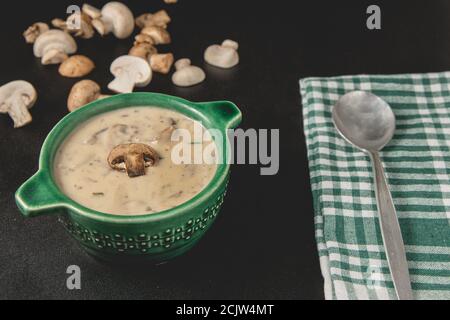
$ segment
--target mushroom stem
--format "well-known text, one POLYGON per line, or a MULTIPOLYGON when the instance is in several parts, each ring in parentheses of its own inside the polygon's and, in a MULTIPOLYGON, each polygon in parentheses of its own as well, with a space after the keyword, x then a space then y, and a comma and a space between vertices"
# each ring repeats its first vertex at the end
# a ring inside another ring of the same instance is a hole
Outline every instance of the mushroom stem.
POLYGON ((92 22, 93 27, 94 27, 101 36, 104 36, 110 33, 113 29, 113 22, 110 20, 104 17, 100 17, 102 18, 93 19, 92 22))
POLYGON ((129 153, 125 158, 125 165, 127 169, 128 176, 131 178, 137 177, 145 175, 145 165, 144 154, 142 153, 129 153))
POLYGON ((40 62, 44 65, 55 64, 59 64, 63 62, 68 59, 68 55, 63 51, 56 49, 52 49, 45 52, 40 62))
POLYGON ((135 81, 134 81, 132 76, 129 71, 125 70, 122 70, 116 77, 108 86, 109 89, 115 92, 122 93, 132 93, 135 85, 135 81))
POLYGON ((12 119, 14 123, 14 128, 17 128, 22 127, 31 122, 32 122, 32 117, 24 100, 21 95, 15 95, 13 96, 12 96, 9 102, 13 107, 12 107, 8 110, 8 114, 12 119))

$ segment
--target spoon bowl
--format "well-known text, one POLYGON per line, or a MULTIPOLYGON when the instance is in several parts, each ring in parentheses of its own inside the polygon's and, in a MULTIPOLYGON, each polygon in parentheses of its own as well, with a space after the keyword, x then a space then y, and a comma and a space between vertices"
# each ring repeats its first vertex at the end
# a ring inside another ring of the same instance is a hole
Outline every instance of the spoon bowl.
POLYGON ((390 141, 394 134, 396 126, 395 116, 391 108, 385 101, 371 93, 360 91, 355 91, 347 94, 342 97, 335 106, 332 113, 333 120, 337 129, 346 140, 359 148, 369 152, 374 152, 382 150, 390 141))

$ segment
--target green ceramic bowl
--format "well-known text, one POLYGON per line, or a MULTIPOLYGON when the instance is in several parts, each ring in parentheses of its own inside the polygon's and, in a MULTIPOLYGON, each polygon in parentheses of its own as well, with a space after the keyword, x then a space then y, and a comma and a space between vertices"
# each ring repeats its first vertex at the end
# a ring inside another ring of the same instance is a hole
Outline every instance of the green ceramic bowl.
MULTIPOLYGON (((21 186, 16 193, 16 203, 23 214, 28 217, 44 215, 56 215, 71 235, 91 254, 103 260, 124 262, 131 261, 165 261, 180 255, 192 248, 205 233, 214 221, 224 200, 230 173, 230 167, 227 163, 218 165, 217 172, 210 184, 196 197, 176 208, 155 214, 140 216, 114 216, 95 211, 78 204, 62 193, 53 178, 53 166, 55 155, 60 145, 71 132, 88 119, 105 112, 135 106, 156 106, 179 112, 202 123, 208 129, 219 129, 225 137, 227 129, 238 127, 242 117, 240 110, 231 102, 194 103, 175 97, 152 93, 132 93, 112 97, 94 102, 70 114, 60 121, 46 139, 41 151, 39 171, 21 186)), ((221 143, 216 143, 220 156, 226 157, 229 153, 226 139, 221 143)))

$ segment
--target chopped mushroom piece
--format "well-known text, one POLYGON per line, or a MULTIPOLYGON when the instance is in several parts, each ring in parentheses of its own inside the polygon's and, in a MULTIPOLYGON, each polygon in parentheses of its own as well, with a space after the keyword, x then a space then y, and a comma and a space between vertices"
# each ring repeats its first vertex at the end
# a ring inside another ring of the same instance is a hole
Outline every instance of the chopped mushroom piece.
POLYGON ((146 27, 142 29, 141 34, 144 34, 150 36, 153 40, 155 44, 155 45, 166 44, 170 44, 171 42, 171 37, 167 30, 163 28, 155 26, 149 26, 151 27, 146 27))
POLYGON ((143 59, 149 63, 151 56, 157 53, 157 49, 154 46, 147 43, 142 43, 134 46, 130 49, 129 54, 129 55, 142 58, 143 59))
POLYGON ((94 28, 93 28, 91 19, 87 14, 83 13, 74 13, 67 18, 66 25, 66 29, 62 29, 64 30, 74 34, 76 37, 80 37, 84 39, 89 39, 93 37, 95 33, 94 28), (80 27, 79 28, 69 27, 75 25, 75 20, 76 22, 79 18, 80 23, 80 27))
POLYGON ((98 9, 91 5, 85 3, 82 7, 82 12, 89 16, 92 19, 97 19, 101 17, 101 10, 98 9))
POLYGON ((209 64, 218 67, 226 69, 231 68, 235 66, 239 63, 239 55, 237 51, 239 47, 238 43, 234 41, 230 40, 226 40, 220 45, 213 45, 207 48, 204 55, 205 61, 209 64))
POLYGON ((120 39, 124 39, 130 36, 134 29, 134 18, 133 14, 127 6, 119 2, 114 1, 108 3, 102 8, 101 12, 101 16, 93 19, 92 23, 95 29, 103 36, 108 34, 112 32, 116 37, 120 39))
POLYGON ((169 53, 165 54, 153 54, 150 58, 150 64, 152 71, 157 72, 164 74, 165 74, 169 73, 174 61, 174 57, 172 53, 169 53))
POLYGON ((14 122, 14 128, 19 128, 24 126, 31 122, 32 122, 32 117, 28 110, 33 106, 37 99, 37 93, 34 87, 29 82, 18 80, 6 84, 0 87, 0 113, 8 113, 14 122))
POLYGON ((91 80, 83 80, 76 83, 72 88, 69 95, 67 103, 68 111, 72 112, 86 105, 87 104, 96 100, 109 97, 101 94, 101 89, 99 85, 95 82, 91 80))
POLYGON ((135 86, 144 87, 148 85, 152 78, 152 71, 148 63, 141 58, 129 55, 125 55, 116 59, 112 64, 110 70, 115 77, 115 78, 108 86, 109 89, 118 93, 129 93, 133 92, 135 86))
POLYGON ((191 65, 191 61, 188 59, 179 59, 175 64, 175 68, 177 71, 173 74, 172 79, 173 83, 178 86, 183 87, 187 87, 192 86, 198 84, 202 82, 207 78, 204 72, 201 68, 191 65))
POLYGON ((87 57, 82 55, 74 55, 69 58, 62 63, 59 68, 59 73, 63 76, 71 78, 83 77, 90 73, 95 67, 95 65, 93 61, 87 57))
POLYGON ((161 10, 153 14, 149 13, 143 14, 137 18, 136 19, 136 25, 141 29, 146 27, 155 26, 160 27, 166 29, 168 24, 171 22, 171 18, 165 10, 161 10))
POLYGON ((62 19, 58 18, 56 18, 51 21, 52 26, 56 28, 63 30, 61 31, 69 32, 66 21, 62 19))
POLYGON ((26 30, 23 34, 24 37, 27 43, 31 44, 35 42, 38 37, 45 32, 49 31, 49 27, 46 23, 40 22, 36 22, 38 23, 35 23, 26 30))
POLYGON ((60 30, 54 30, 50 30, 40 35, 36 40, 34 44, 34 55, 41 59, 42 64, 46 65, 51 64, 57 64, 61 63, 68 58, 68 55, 77 52, 77 45, 75 41, 72 36, 67 33, 60 30))
POLYGON ((157 165, 159 158, 158 153, 150 146, 143 144, 123 144, 114 148, 108 156, 108 162, 111 168, 118 171, 127 172, 128 176, 131 178, 137 177, 145 175, 145 168, 148 167, 157 165))
POLYGON ((163 1, 167 4, 174 4, 178 2, 178 0, 165 0, 163 1))
POLYGON ((153 45, 155 44, 153 38, 148 35, 140 33, 141 34, 139 34, 135 36, 135 40, 134 44, 135 46, 142 43, 153 45))

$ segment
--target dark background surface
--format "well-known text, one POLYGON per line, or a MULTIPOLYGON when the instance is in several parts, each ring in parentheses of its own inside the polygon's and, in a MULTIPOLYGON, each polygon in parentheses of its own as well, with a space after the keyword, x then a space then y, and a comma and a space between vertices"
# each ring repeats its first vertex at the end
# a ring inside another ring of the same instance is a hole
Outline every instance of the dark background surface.
MULTIPOLYGON (((87 256, 60 226, 55 217, 43 217, 29 220, 22 217, 15 205, 13 195, 18 186, 37 170, 39 150, 48 132, 66 113, 66 98, 74 80, 59 77, 56 67, 44 67, 32 55, 32 47, 24 43, 21 33, 35 21, 49 21, 55 17, 64 17, 67 5, 83 2, 62 0, 58 1, 13 1, 3 5, 0 22, 0 84, 21 78, 33 82, 39 93, 39 100, 32 110, 33 124, 15 131, 8 116, 0 114, 0 299, 323 299, 323 286, 314 239, 313 212, 302 125, 298 80, 303 77, 364 73, 392 73, 425 72, 450 70, 450 1, 267 1, 245 1, 179 0, 179 4, 168 6, 162 0, 128 1, 135 15, 167 8, 174 21, 169 28, 174 40, 168 49, 178 57, 189 57, 207 72, 207 82, 193 88, 182 89, 172 86, 169 76, 157 75, 146 90, 176 95, 196 101, 229 99, 241 107, 244 117, 243 128, 279 128, 281 132, 281 165, 279 175, 272 177, 260 177, 258 166, 235 166, 227 200, 217 222, 199 245, 187 255, 166 265, 152 268, 126 269, 103 265, 87 256), (226 37, 240 42, 241 65, 231 70, 220 72, 203 64, 203 51, 208 45, 221 42, 226 37), (382 7, 382 31, 366 30, 366 7, 375 3, 382 7), (82 269, 82 291, 66 290, 66 268, 74 263, 82 269)), ((97 36, 90 40, 78 40, 80 54, 85 54, 95 61, 98 68, 88 77, 101 83, 106 93, 106 85, 112 78, 107 69, 115 57, 126 53, 131 46, 132 38, 120 41, 110 36, 104 39, 97 36)), ((91 1, 97 6, 107 1, 91 1)))

